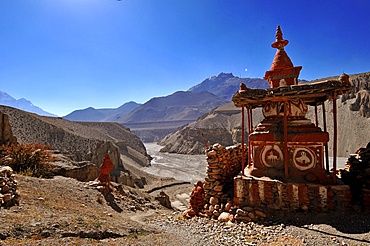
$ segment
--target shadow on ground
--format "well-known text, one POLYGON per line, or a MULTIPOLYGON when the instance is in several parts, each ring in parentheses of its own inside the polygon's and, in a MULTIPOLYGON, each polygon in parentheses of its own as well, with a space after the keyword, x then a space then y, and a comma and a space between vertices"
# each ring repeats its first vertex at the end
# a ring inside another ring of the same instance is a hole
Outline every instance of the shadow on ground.
POLYGON ((351 236, 351 234, 362 234, 370 232, 370 214, 356 211, 342 212, 313 213, 288 212, 277 213, 273 215, 267 220, 264 223, 266 226, 280 224, 290 225, 303 228, 305 229, 322 233, 323 235, 334 236, 338 236, 349 239, 364 243, 370 243, 370 239, 357 239, 351 236), (312 225, 327 225, 332 227, 340 233, 337 234, 318 229, 317 227, 313 227, 312 225))

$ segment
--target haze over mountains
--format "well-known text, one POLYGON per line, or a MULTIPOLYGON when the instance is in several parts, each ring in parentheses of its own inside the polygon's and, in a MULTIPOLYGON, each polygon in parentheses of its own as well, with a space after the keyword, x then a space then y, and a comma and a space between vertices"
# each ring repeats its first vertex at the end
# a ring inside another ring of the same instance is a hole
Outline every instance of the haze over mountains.
POLYGON ((5 92, 1 91, 0 92, 0 105, 3 105, 12 107, 23 110, 29 112, 35 113, 44 116, 56 116, 56 115, 45 111, 39 107, 33 105, 30 101, 23 98, 17 100, 5 92))
POLYGON ((114 122, 118 120, 121 116, 126 114, 132 111, 141 105, 142 104, 135 103, 137 102, 130 101, 117 108, 96 109, 92 107, 91 107, 84 109, 76 110, 65 116, 63 118, 73 121, 90 122, 114 122))
POLYGON ((126 103, 119 108, 115 109, 95 109, 91 107, 74 111, 62 118, 77 121, 115 121, 121 123, 127 123, 155 121, 194 120, 203 114, 204 111, 208 112, 220 103, 225 103, 229 101, 233 93, 238 89, 241 82, 245 83, 252 88, 267 88, 268 84, 265 80, 258 78, 240 78, 235 76, 231 73, 221 73, 217 76, 213 76, 192 87, 187 92, 175 92, 171 95, 162 97, 153 98, 142 105, 132 102, 126 103), (123 109, 132 109, 133 112, 124 111, 123 109), (175 116, 171 110, 178 110, 175 116), (208 100, 216 100, 208 105, 208 100), (199 109, 204 106, 206 110, 199 109), (207 95, 203 92, 209 92, 207 95))
POLYGON ((153 98, 128 113, 123 113, 120 115, 113 108, 111 112, 116 112, 114 117, 109 117, 100 110, 91 108, 75 111, 63 118, 76 121, 107 121, 107 119, 120 123, 128 127, 145 142, 150 142, 157 141, 175 130, 179 127, 194 121, 206 113, 217 107, 230 101, 232 95, 239 87, 241 82, 245 83, 247 86, 255 88, 267 88, 268 84, 265 80, 258 78, 240 78, 235 76, 231 73, 220 73, 219 75, 208 78, 186 91, 178 91, 168 96, 153 98))
MULTIPOLYGON (((217 76, 213 76, 192 87, 187 91, 179 91, 167 96, 154 98, 141 105, 135 102, 128 102, 117 108, 111 108, 97 109, 90 107, 89 108, 76 110, 62 118, 72 121, 87 122, 117 122, 123 124, 128 127, 144 141, 149 142, 157 141, 176 129, 181 126, 192 122, 214 108, 230 101, 231 96, 238 88, 242 81, 250 87, 264 88, 268 87, 267 82, 259 78, 240 78, 235 76, 231 73, 221 73, 217 76)), ((17 104, 15 99, 4 96, 3 105, 10 106, 30 112, 36 113, 40 115, 57 116, 43 111, 40 108, 33 106, 31 102, 23 105, 17 104)))

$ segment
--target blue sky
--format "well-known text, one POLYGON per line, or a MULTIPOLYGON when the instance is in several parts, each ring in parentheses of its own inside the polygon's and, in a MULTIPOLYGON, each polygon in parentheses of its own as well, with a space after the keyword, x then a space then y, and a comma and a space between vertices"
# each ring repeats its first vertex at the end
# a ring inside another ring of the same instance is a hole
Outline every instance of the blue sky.
POLYGON ((49 112, 63 116, 75 110, 88 107, 101 108, 115 108, 130 100, 143 103, 154 97, 165 96, 179 90, 185 90, 209 77, 224 72, 231 72, 236 76, 261 78, 270 67, 275 51, 270 45, 275 39, 276 26, 281 25, 284 39, 291 41, 285 49, 295 65, 303 66, 300 78, 308 80, 346 73, 350 74, 370 71, 370 0, 337 1, 327 0, 295 1, 227 0, 32 0, 0 0, 0 89, 18 99, 23 97, 49 112))

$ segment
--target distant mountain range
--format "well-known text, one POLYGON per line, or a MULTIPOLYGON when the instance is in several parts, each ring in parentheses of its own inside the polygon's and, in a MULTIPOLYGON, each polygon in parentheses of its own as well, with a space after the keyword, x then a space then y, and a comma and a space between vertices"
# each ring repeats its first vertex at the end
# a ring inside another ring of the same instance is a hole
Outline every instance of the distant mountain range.
POLYGON ((57 115, 47 112, 38 107, 34 105, 29 101, 23 98, 17 100, 5 92, 1 91, 0 92, 0 105, 8 106, 19 109, 29 112, 44 116, 51 116, 56 117, 57 115))
POLYGON ((250 88, 258 88, 265 89, 269 87, 269 85, 266 80, 258 78, 240 78, 235 76, 231 73, 221 73, 217 76, 213 76, 204 80, 203 82, 190 88, 189 91, 195 92, 206 91, 210 92, 219 97, 230 101, 232 96, 240 87, 240 83, 244 83, 250 88))
POLYGON ((101 122, 113 121, 121 123, 148 122, 183 120, 194 120, 200 116, 204 111, 208 112, 215 107, 220 105, 219 101, 223 99, 229 101, 242 82, 251 88, 268 88, 268 84, 265 80, 258 78, 240 78, 235 76, 231 73, 221 73, 217 76, 213 76, 192 87, 186 92, 180 91, 176 92, 169 96, 154 98, 142 105, 132 102, 126 103, 116 109, 95 109, 91 107, 84 109, 74 111, 62 118, 74 121, 103 121, 101 122), (207 92, 211 93, 214 95, 197 94, 207 92), (214 103, 208 104, 214 100, 214 103))
POLYGON ((121 117, 124 115, 129 113, 141 105, 142 104, 135 103, 137 102, 130 101, 117 108, 101 109, 96 109, 92 107, 91 107, 84 109, 74 111, 71 113, 63 117, 63 118, 71 121, 90 122, 115 122, 121 117))
POLYGON ((235 76, 231 73, 221 73, 217 76, 213 76, 192 87, 187 91, 178 91, 168 96, 153 98, 141 105, 131 102, 127 105, 125 104, 117 109, 98 109, 90 108, 74 111, 63 118, 74 121, 111 121, 120 123, 128 127, 144 141, 149 142, 156 141, 180 127, 194 121, 204 114, 209 112, 215 108, 230 101, 232 95, 239 89, 241 81, 251 88, 267 88, 268 84, 265 80, 258 78, 240 78, 235 76), (129 108, 127 111, 122 110, 129 108))
POLYGON ((139 136, 143 142, 148 142, 157 141, 178 128, 194 121, 206 113, 217 107, 230 101, 232 96, 239 88, 242 81, 249 87, 268 88, 267 82, 261 79, 248 79, 236 77, 230 73, 220 73, 219 75, 208 78, 199 84, 191 88, 187 91, 176 92, 169 96, 157 98, 153 98, 130 113, 120 118, 117 122, 121 123, 130 128, 132 132, 139 136))
MULTIPOLYGON (((230 101, 232 96, 240 88, 240 83, 244 83, 250 88, 268 88, 269 86, 265 80, 258 78, 240 78, 230 73, 221 73, 217 76, 213 76, 192 87, 187 91, 178 91, 168 96, 153 98, 143 104, 139 104, 135 102, 128 102, 117 108, 96 109, 91 107, 84 109, 75 110, 62 118, 72 121, 85 122, 117 122, 128 127, 145 142, 151 142, 159 140, 179 127, 193 122, 206 113, 217 107, 230 101)), ((13 104, 3 104, 30 112, 34 112, 41 115, 56 116, 46 112, 41 109, 36 107, 39 111, 13 104)))
POLYGON ((162 97, 154 98, 127 114, 116 121, 130 128, 132 132, 139 136, 142 141, 147 142, 151 142, 156 141, 183 125, 190 123, 214 108, 227 102, 226 100, 206 91, 197 92, 185 91, 178 91, 168 96, 162 97))
POLYGON ((117 122, 122 123, 158 122, 171 121, 194 120, 218 106, 227 102, 227 101, 207 91, 194 92, 188 91, 179 91, 167 96, 154 98, 127 114, 118 119, 117 122))

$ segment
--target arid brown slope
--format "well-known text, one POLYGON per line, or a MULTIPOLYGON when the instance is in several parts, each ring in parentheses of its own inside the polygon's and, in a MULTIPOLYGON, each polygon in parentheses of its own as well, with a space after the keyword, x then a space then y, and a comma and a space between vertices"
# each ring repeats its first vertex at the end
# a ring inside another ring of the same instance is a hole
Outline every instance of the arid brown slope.
POLYGON ((77 122, 72 122, 61 118, 41 116, 13 108, 4 106, 0 106, 0 111, 8 116, 13 132, 19 143, 38 143, 47 144, 78 161, 91 161, 98 148, 108 142, 118 147, 119 153, 129 157, 139 164, 145 166, 149 164, 150 159, 143 144, 138 137, 131 133, 130 130, 117 123, 99 123, 77 122))
MULTIPOLYGON (((160 150, 163 152, 167 152, 185 154, 204 154, 205 147, 204 146, 204 140, 206 140, 207 144, 211 145, 215 143, 219 143, 225 146, 231 145, 241 141, 241 118, 240 109, 236 108, 232 102, 219 107, 204 115, 196 121, 180 129, 173 133, 168 135, 159 142, 159 144, 165 146, 160 150)), ((260 110, 255 110, 254 115, 254 121, 256 124, 262 115, 260 110)))
POLYGON ((345 215, 336 213, 315 214, 293 213, 285 212, 262 223, 224 223, 203 218, 187 220, 169 210, 160 207, 150 196, 135 189, 124 187, 122 191, 105 197, 101 192, 88 186, 86 183, 63 177, 56 177, 52 179, 41 179, 16 175, 15 179, 19 181, 18 189, 21 195, 20 206, 14 206, 9 209, 0 209, 0 245, 8 246, 19 245, 113 245, 164 245, 168 246, 215 245, 369 245, 369 215, 353 213, 345 215), (120 213, 117 208, 122 208, 120 213))

